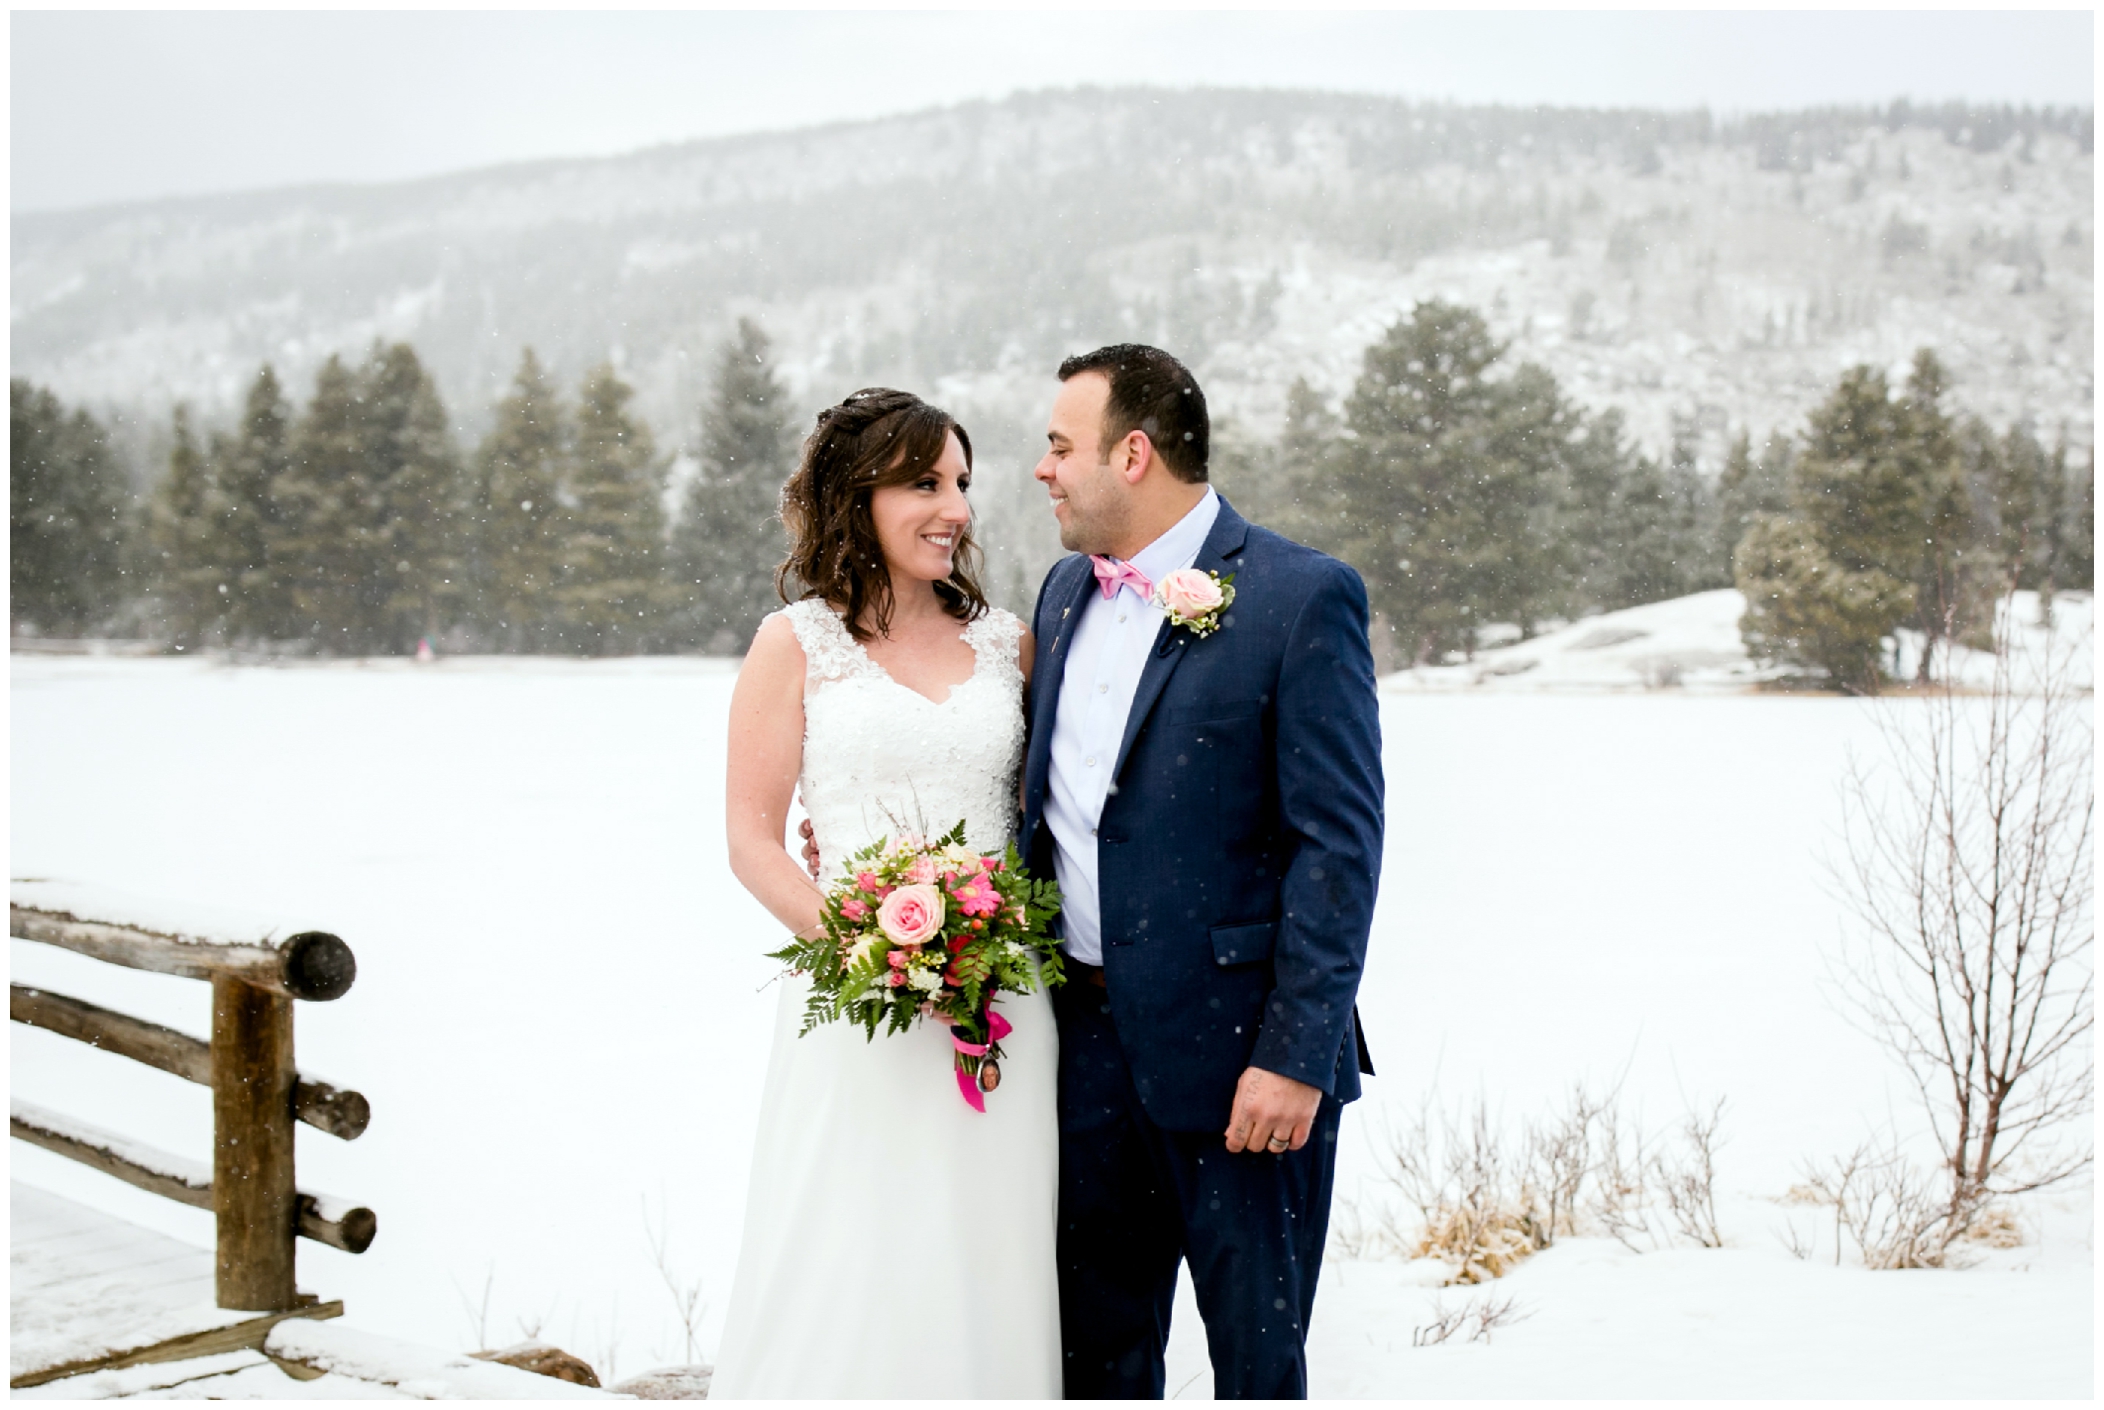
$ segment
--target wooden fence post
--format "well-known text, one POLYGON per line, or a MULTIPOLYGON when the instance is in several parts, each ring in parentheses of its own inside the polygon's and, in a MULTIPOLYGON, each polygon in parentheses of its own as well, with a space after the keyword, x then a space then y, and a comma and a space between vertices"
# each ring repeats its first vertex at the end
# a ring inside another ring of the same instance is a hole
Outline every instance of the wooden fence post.
POLYGON ((214 1119, 213 1198, 217 1228, 217 1302, 223 1308, 265 1311, 286 1311, 296 1306, 295 1249, 298 1217, 294 1145, 294 1085, 293 999, 227 976, 212 976, 213 1014, 210 1044, 214 1119))

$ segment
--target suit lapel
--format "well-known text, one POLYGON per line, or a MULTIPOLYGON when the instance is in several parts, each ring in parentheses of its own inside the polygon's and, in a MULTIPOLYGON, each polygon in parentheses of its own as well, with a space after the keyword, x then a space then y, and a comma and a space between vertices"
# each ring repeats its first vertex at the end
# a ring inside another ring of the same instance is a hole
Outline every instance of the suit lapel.
POLYGON ((1041 645, 1032 677, 1031 737, 1026 804, 1032 817, 1040 812, 1048 778, 1051 739, 1066 662, 1088 593, 1097 586, 1085 555, 1071 558, 1073 581, 1055 584, 1046 604, 1051 641, 1041 645), (1055 607, 1059 616, 1048 616, 1055 607))
MULTIPOLYGON (((1158 701, 1175 670, 1193 644, 1192 634, 1165 617, 1140 678, 1127 719, 1112 777, 1118 779, 1143 723, 1158 701)), ((1248 524, 1223 497, 1212 529, 1192 566, 1201 571, 1227 571, 1231 559, 1241 551, 1247 536, 1248 524)))

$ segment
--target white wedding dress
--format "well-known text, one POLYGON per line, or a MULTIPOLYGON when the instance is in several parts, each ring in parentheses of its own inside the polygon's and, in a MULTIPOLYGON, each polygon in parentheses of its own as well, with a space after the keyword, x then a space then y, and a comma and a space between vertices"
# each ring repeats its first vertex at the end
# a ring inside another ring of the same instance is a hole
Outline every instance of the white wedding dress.
MULTIPOLYGON (((979 1114, 963 1101, 953 1076, 950 1032, 937 1022, 867 1042, 861 1029, 837 1022, 798 1037, 808 986, 802 979, 783 980, 752 1165, 742 1242, 711 1398, 1058 1398, 1062 1387, 1055 1253, 1058 1146, 1055 1109, 1057 1045, 1053 1014, 1043 991, 998 1002, 1014 1031, 1003 1043, 1002 1081, 979 1114)), ((1022 622, 996 610, 962 630, 978 659, 974 675, 939 703, 895 682, 865 654, 825 603, 810 599, 785 608, 807 660, 801 792, 830 882, 853 852, 903 826, 936 837, 964 819, 970 845, 983 852, 1006 848, 1016 825, 1016 777, 1024 734, 1018 651, 1022 622)))

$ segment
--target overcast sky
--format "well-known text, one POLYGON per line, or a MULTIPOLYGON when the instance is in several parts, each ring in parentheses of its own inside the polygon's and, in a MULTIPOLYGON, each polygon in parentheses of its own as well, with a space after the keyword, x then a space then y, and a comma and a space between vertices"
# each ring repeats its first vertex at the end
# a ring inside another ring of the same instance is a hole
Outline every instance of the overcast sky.
POLYGON ((1675 107, 1702 105, 1724 112, 1909 98, 2091 105, 2093 101, 2093 20, 2090 12, 1615 13, 1555 12, 747 13, 15 13, 11 17, 12 210, 31 210, 322 181, 383 181, 535 157, 615 153, 690 138, 874 116, 1029 89, 1126 83, 1317 88, 1478 102, 1675 107))

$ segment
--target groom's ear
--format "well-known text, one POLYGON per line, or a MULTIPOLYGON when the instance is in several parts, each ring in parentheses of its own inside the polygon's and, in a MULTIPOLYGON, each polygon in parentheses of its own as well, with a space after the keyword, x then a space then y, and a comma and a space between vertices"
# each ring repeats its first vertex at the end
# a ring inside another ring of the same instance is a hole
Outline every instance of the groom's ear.
POLYGON ((1160 461, 1145 430, 1135 429, 1127 434, 1118 444, 1126 459, 1120 473, 1128 485, 1137 485, 1160 461))

